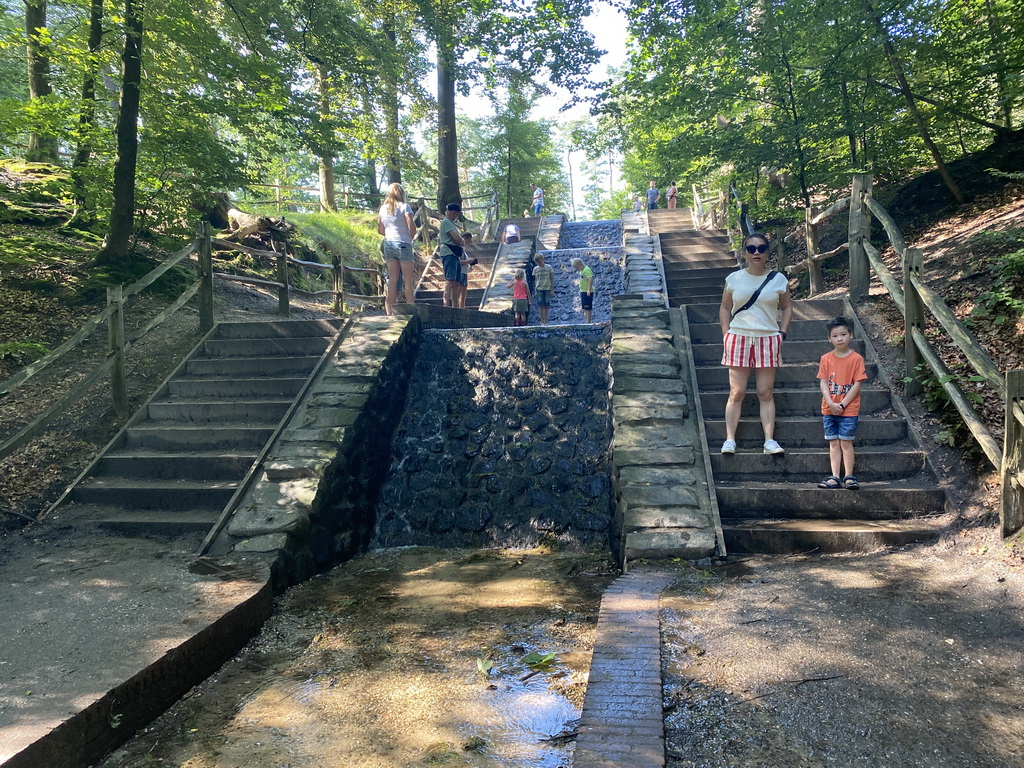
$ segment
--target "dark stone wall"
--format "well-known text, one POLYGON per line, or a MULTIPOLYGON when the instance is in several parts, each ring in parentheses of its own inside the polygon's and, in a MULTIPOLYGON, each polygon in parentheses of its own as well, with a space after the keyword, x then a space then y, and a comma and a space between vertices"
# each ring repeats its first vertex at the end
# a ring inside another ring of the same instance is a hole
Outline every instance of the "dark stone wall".
POLYGON ((381 491, 371 548, 430 543, 442 546, 532 546, 545 541, 573 548, 595 543, 607 546, 613 507, 610 478, 609 340, 607 327, 423 332, 403 415, 395 435, 389 474, 381 491))

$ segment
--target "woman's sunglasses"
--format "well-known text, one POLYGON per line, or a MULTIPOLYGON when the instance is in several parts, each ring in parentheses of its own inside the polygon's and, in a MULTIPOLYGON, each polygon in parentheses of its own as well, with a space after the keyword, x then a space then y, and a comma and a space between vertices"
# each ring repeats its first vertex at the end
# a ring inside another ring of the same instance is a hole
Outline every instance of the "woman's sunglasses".
POLYGON ((758 253, 767 253, 769 246, 766 244, 762 244, 758 245, 746 245, 746 251, 751 254, 758 253))

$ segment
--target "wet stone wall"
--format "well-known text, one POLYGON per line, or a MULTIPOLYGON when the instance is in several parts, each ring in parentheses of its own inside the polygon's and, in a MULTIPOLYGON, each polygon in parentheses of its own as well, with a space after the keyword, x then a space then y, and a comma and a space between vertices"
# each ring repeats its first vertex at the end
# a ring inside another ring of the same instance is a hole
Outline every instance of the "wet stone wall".
POLYGON ((444 546, 532 546, 548 540, 566 547, 607 546, 613 507, 610 478, 609 340, 607 327, 533 328, 477 331, 426 331, 422 336, 403 415, 393 442, 392 463, 380 496, 371 548, 429 544, 444 546))

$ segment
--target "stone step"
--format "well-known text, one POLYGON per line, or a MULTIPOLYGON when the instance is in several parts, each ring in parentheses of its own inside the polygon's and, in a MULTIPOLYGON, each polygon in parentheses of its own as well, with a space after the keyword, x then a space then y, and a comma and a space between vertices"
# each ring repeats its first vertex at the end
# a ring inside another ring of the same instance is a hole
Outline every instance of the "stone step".
MULTIPOLYGON (((832 347, 825 334, 827 320, 815 319, 794 319, 788 330, 786 344, 798 341, 813 341, 822 343, 822 353, 829 351, 832 347)), ((691 342, 695 344, 720 343, 723 339, 720 325, 718 321, 707 323, 689 323, 691 342)))
POLYGON ((669 291, 671 307, 676 308, 685 307, 691 304, 704 304, 713 301, 720 301, 722 293, 720 289, 713 293, 699 294, 701 293, 679 294, 669 291))
MULTIPOLYGON (((717 452, 718 446, 714 446, 708 457, 717 483, 741 483, 747 480, 816 484, 831 474, 827 443, 823 439, 818 450, 800 449, 787 450, 784 461, 758 451, 739 452, 730 456, 724 456, 717 452)), ((856 472, 859 479, 865 479, 869 482, 886 481, 914 478, 926 470, 925 456, 921 451, 910 449, 895 449, 890 446, 880 447, 858 446, 856 448, 856 472)))
POLYGON ((200 401, 190 400, 156 401, 150 403, 148 409, 149 418, 156 421, 183 423, 246 422, 256 424, 277 424, 284 416, 291 404, 292 400, 224 400, 200 401))
POLYGON ((190 426, 172 425, 156 422, 147 422, 126 429, 126 448, 179 451, 211 451, 217 449, 232 451, 260 451, 273 434, 276 426, 252 426, 247 424, 190 426))
POLYGON ((217 324, 216 339, 260 339, 329 336, 333 336, 340 328, 342 321, 330 319, 311 319, 309 320, 293 320, 246 322, 225 322, 217 324))
POLYGON ((120 506, 136 510, 156 510, 223 509, 238 487, 238 481, 194 481, 107 477, 89 477, 74 487, 71 497, 73 501, 86 504, 120 506))
POLYGON ((315 336, 317 337, 295 337, 284 339, 215 339, 204 342, 203 351, 204 357, 231 358, 274 357, 278 356, 299 357, 318 356, 323 354, 333 341, 332 337, 315 336))
MULTIPOLYGON (((821 418, 784 418, 777 421, 774 436, 785 449, 806 448, 822 448, 824 442, 821 418)), ((859 419, 856 444, 861 445, 880 445, 905 441, 908 436, 907 424, 902 419, 886 418, 877 419, 869 416, 859 419)), ((760 451, 764 440, 762 426, 756 418, 741 418, 737 431, 737 442, 741 451, 760 451)), ((705 420, 709 450, 717 452, 725 438, 725 420, 705 420)), ((785 456, 775 456, 777 461, 785 461, 785 456)))
MULTIPOLYGON (((782 358, 787 363, 818 362, 821 356, 832 348, 827 340, 816 341, 788 340, 782 346, 782 358)), ((724 345, 720 342, 700 344, 693 346, 693 357, 695 364, 699 366, 722 361, 724 345)), ((866 355, 864 339, 855 339, 850 344, 851 348, 861 354, 866 355)))
MULTIPOLYGON (((816 376, 818 369, 818 362, 807 362, 799 364, 787 363, 776 370, 775 384, 777 388, 797 388, 806 387, 813 390, 818 387, 816 376)), ((708 365, 701 366, 696 369, 699 390, 704 393, 729 389, 729 372, 727 367, 720 365, 720 358, 708 365)), ((878 374, 877 364, 866 363, 865 368, 870 381, 876 380, 878 374)), ((755 379, 751 374, 750 383, 755 379)))
POLYGON ((292 397, 297 395, 307 380, 305 377, 231 378, 194 378, 184 377, 168 381, 168 393, 171 397, 204 399, 257 398, 277 399, 283 396, 292 397))
POLYGON ((885 547, 901 546, 937 537, 949 523, 943 519, 925 518, 880 521, 839 519, 820 520, 768 521, 722 518, 722 525, 727 551, 733 554, 752 553, 771 553, 776 554, 809 553, 863 552, 885 547))
POLYGON ((94 469, 94 475, 159 479, 189 479, 198 481, 217 480, 238 480, 245 474, 257 458, 256 453, 232 453, 221 451, 204 452, 196 451, 185 453, 159 452, 140 450, 118 450, 109 453, 101 458, 94 469))
POLYGON ((293 376, 297 375, 308 376, 320 361, 321 356, 289 356, 238 358, 198 358, 187 361, 186 372, 189 376, 243 378, 264 375, 271 377, 293 376))
POLYGON ((711 529, 687 528, 656 528, 626 533, 623 546, 626 561, 648 558, 668 558, 697 559, 705 557, 716 548, 715 535, 711 529))
MULTIPOLYGON (((813 416, 820 413, 820 403, 821 399, 819 386, 816 379, 809 382, 807 389, 775 389, 774 398, 777 417, 782 418, 792 416, 813 416)), ((887 389, 874 385, 861 389, 861 418, 885 412, 893 418, 891 395, 887 389)), ((724 413, 729 392, 702 392, 701 399, 704 415, 714 415, 724 413)), ((741 416, 749 418, 757 418, 759 413, 759 403, 752 389, 744 399, 741 409, 741 416)))
MULTIPOLYGON (((198 533, 204 533, 210 530, 220 515, 222 509, 174 510, 144 510, 77 503, 72 503, 67 508, 67 512, 77 521, 91 523, 109 531, 127 536, 150 535, 169 537, 177 537, 198 533)), ((63 507, 60 514, 65 514, 63 507)))
MULTIPOLYGON (((803 300, 793 302, 793 318, 801 320, 828 320, 845 312, 843 300, 835 299, 823 299, 821 300, 803 300)), ((713 304, 709 303, 704 305, 691 305, 687 307, 687 316, 689 324, 704 323, 717 323, 720 300, 713 304)), ((719 291, 719 300, 721 296, 719 291)))
POLYGON ((920 515, 944 513, 946 497, 944 492, 923 478, 912 480, 876 481, 863 482, 858 491, 821 489, 809 484, 755 482, 747 480, 740 484, 716 483, 716 492, 722 517, 760 518, 764 519, 781 518, 903 519, 920 515))

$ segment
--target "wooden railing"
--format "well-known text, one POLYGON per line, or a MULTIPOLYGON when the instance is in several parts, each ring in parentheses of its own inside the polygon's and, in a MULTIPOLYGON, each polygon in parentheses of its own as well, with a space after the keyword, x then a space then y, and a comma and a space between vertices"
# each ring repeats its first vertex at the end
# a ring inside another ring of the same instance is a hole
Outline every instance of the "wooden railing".
POLYGON ((89 319, 73 336, 51 352, 0 384, 0 396, 12 392, 86 341, 100 325, 106 323, 108 331, 108 351, 99 365, 29 424, 0 444, 0 460, 6 458, 43 432, 45 428, 85 395, 109 372, 114 410, 119 418, 127 418, 129 402, 125 358, 131 346, 165 321, 197 294, 199 298, 200 334, 213 328, 213 302, 212 273, 209 250, 201 248, 201 238, 169 258, 161 265, 127 288, 118 285, 107 288, 107 307, 89 319), (187 287, 175 301, 133 334, 126 336, 124 322, 126 300, 139 294, 172 268, 184 262, 198 252, 198 279, 187 287))
POLYGON ((1002 476, 1001 524, 1003 535, 1008 536, 1024 528, 1024 370, 1012 370, 1003 375, 996 364, 936 291, 926 284, 922 275, 923 251, 909 247, 897 224, 881 204, 872 197, 872 175, 855 174, 850 194, 820 213, 807 209, 804 227, 808 256, 804 261, 789 268, 791 274, 806 268, 811 269, 811 295, 821 291, 821 261, 849 250, 849 297, 853 303, 868 294, 871 271, 877 277, 903 315, 906 395, 913 396, 922 394, 927 369, 944 391, 990 463, 1002 476), (927 338, 925 328, 928 314, 946 333, 979 377, 1004 401, 1005 433, 1001 447, 927 338), (819 223, 849 208, 848 238, 846 243, 825 253, 818 252, 817 229, 819 223), (882 260, 880 250, 870 242, 872 215, 880 222, 893 249, 900 259, 902 278, 897 279, 882 260))

